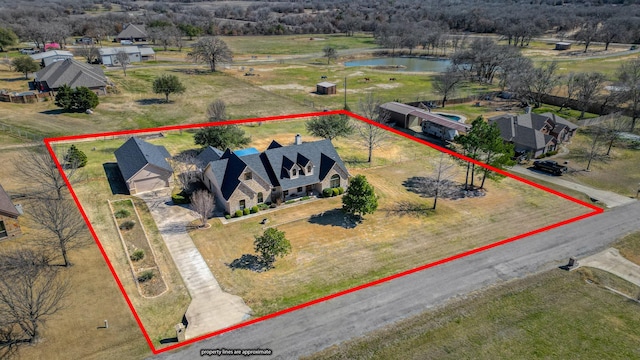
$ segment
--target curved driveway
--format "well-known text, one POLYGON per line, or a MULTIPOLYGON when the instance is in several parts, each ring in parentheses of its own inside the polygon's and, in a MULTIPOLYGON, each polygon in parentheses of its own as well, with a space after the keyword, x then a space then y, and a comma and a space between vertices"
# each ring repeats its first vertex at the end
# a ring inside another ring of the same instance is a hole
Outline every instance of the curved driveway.
MULTIPOLYGON (((199 342, 171 353, 160 354, 154 359, 189 359, 200 358, 200 349, 269 348, 274 352, 268 359, 295 359, 356 337, 445 303, 449 299, 470 293, 501 281, 525 276, 535 272, 552 269, 566 263, 569 257, 582 257, 606 248, 611 242, 627 234, 640 230, 640 203, 635 203, 619 206, 604 213, 438 266, 343 296, 199 342)), ((268 358, 263 355, 252 358, 268 358)))

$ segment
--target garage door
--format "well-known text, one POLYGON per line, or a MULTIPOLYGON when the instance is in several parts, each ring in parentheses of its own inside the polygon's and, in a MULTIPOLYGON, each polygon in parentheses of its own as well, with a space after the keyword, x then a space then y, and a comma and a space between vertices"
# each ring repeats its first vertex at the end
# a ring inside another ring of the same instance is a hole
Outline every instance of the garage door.
POLYGON ((136 181, 135 184, 136 193, 138 193, 155 190, 163 188, 168 187, 168 181, 160 177, 155 177, 153 178, 149 178, 136 181))

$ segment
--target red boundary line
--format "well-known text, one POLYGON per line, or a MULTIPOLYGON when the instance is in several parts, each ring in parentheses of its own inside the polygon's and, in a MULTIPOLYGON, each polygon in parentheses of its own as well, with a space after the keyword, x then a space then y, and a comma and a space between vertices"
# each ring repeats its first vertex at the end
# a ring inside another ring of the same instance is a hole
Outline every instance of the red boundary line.
POLYGON ((421 139, 415 138, 396 129, 383 125, 351 112, 344 110, 328 111, 246 119, 240 119, 221 122, 214 122, 169 126, 150 129, 140 129, 68 136, 44 139, 45 144, 64 180, 76 204, 112 274, 153 354, 157 354, 179 348, 212 337, 263 321, 319 303, 347 294, 417 272, 437 266, 549 230, 602 213, 603 209, 570 196, 507 172, 496 168, 421 139), (391 132, 453 156, 471 162, 475 164, 568 200, 593 210, 592 212, 572 218, 506 239, 476 248, 399 273, 345 290, 261 317, 237 324, 227 328, 160 349, 155 348, 135 309, 111 263, 93 227, 67 177, 52 147, 54 143, 113 136, 128 135, 198 128, 212 126, 283 120, 308 117, 333 115, 343 114, 351 117, 385 129, 391 132))

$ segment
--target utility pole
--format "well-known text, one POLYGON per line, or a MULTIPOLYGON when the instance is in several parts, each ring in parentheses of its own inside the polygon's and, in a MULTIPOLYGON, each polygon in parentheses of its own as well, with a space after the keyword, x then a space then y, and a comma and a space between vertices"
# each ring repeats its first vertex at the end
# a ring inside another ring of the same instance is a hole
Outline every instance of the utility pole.
POLYGON ((347 107, 347 78, 345 75, 344 82, 344 108, 346 111, 347 107))

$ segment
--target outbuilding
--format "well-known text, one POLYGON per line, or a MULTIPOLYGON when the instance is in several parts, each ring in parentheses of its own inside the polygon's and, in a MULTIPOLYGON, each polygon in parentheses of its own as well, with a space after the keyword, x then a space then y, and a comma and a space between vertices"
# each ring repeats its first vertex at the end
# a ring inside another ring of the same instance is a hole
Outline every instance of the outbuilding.
POLYGON ((567 42, 557 42, 555 45, 554 51, 555 50, 569 50, 571 47, 571 43, 567 42))
POLYGON ((29 56, 36 61, 40 62, 42 68, 50 65, 55 62, 73 58, 73 54, 69 51, 57 50, 52 50, 48 51, 31 55, 29 56))
POLYGON ((133 137, 128 140, 119 148, 115 152, 117 163, 130 194, 152 191, 170 187, 172 183, 173 171, 167 159, 171 157, 165 147, 148 143, 136 137, 133 137))
POLYGON ((317 94, 324 95, 329 95, 336 94, 336 84, 328 82, 321 82, 317 84, 316 89, 317 94))

